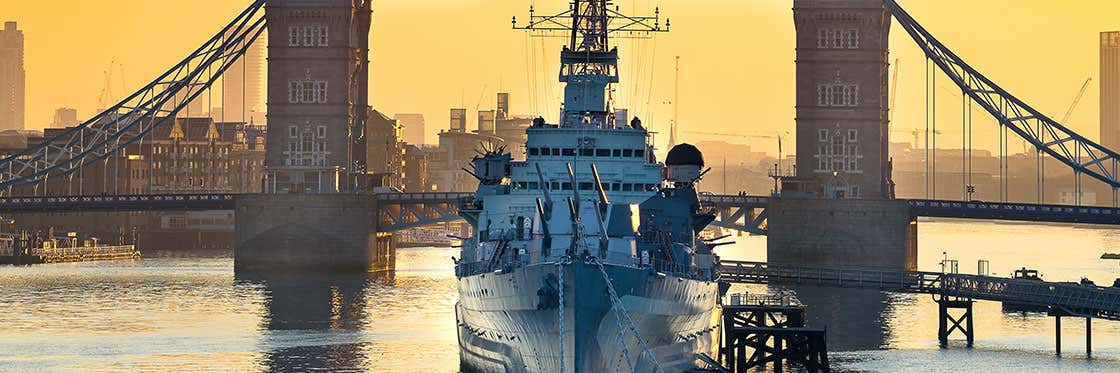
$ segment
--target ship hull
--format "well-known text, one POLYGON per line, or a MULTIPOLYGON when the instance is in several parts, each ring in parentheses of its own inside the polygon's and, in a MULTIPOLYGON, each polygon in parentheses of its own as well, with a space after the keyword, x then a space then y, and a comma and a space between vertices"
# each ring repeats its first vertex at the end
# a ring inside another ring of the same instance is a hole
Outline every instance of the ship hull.
POLYGON ((526 266, 504 273, 497 272, 461 277, 458 284, 460 297, 456 310, 462 370, 471 372, 587 372, 654 371, 653 363, 635 338, 635 333, 646 341, 651 355, 666 373, 693 369, 696 353, 710 353, 715 332, 713 316, 718 290, 716 282, 698 280, 624 266, 604 265, 622 306, 634 324, 634 333, 625 318, 619 320, 598 265, 577 261, 561 266, 553 262, 526 266), (622 343, 619 336, 620 327, 624 335, 622 343))

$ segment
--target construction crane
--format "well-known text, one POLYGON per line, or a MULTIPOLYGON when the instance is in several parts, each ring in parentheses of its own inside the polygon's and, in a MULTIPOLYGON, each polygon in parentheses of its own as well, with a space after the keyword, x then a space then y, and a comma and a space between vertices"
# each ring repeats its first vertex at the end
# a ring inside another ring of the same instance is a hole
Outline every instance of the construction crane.
POLYGON ((891 96, 889 104, 889 125, 894 123, 893 119, 895 110, 895 105, 897 94, 898 88, 897 90, 899 68, 900 62, 898 58, 896 58, 895 63, 893 67, 893 74, 891 88, 891 96))
MULTIPOLYGON (((1063 116, 1060 122, 1064 125, 1068 125, 1068 122, 1087 90, 1092 80, 1092 77, 1088 77, 1084 82, 1075 98, 1063 116)), ((1023 153, 1028 154, 1028 147, 1029 143, 1025 141, 1022 141, 1023 153)))
POLYGON ((762 138, 769 139, 773 139, 777 138, 777 135, 750 134, 736 133, 707 132, 700 131, 682 131, 685 133, 699 135, 728 137, 726 136, 735 137, 762 138))
POLYGON ((113 99, 112 78, 114 70, 115 60, 112 60, 104 71, 105 84, 98 98, 98 107, 97 111, 102 112, 113 99))
POLYGON ((1066 124, 1077 107, 1087 90, 1093 78, 1090 77, 1086 79, 1079 92, 1063 117, 1060 123, 1066 124))
MULTIPOLYGON (((911 128, 892 128, 891 131, 894 132, 908 133, 912 134, 914 143, 914 148, 917 149, 919 148, 919 136, 927 133, 925 129, 911 128)), ((943 132, 939 130, 934 131, 930 130, 928 131, 940 136, 943 132)))

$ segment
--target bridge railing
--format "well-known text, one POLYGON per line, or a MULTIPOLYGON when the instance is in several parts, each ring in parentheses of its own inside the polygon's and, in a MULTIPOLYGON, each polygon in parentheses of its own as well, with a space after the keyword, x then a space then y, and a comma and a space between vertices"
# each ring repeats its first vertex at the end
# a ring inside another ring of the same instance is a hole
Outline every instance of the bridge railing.
POLYGON ((778 265, 762 262, 722 261, 720 268, 722 278, 735 282, 760 283, 790 283, 823 286, 869 288, 884 290, 929 293, 934 292, 940 285, 941 274, 928 272, 916 272, 888 271, 869 269, 804 267, 800 266, 778 265))
POLYGON ((951 274, 944 277, 941 290, 954 295, 973 298, 1059 306, 1072 313, 1088 314, 1099 317, 1110 318, 1120 317, 1120 289, 1109 288, 1065 282, 1047 282, 1030 280, 959 274, 951 274))
POLYGON ((374 194, 375 198, 379 201, 398 202, 402 202, 406 203, 411 202, 440 201, 457 202, 467 198, 473 197, 475 193, 453 192, 438 192, 436 193, 382 193, 374 194))
POLYGON ((962 274, 944 274, 936 272, 906 271, 888 271, 867 269, 806 267, 758 262, 722 261, 720 269, 722 279, 733 282, 764 284, 796 284, 816 286, 861 288, 897 292, 938 294, 948 296, 1006 302, 1034 304, 1059 308, 1064 312, 1120 321, 1120 289, 1070 283, 1065 283, 962 274))
POLYGON ((770 198, 763 196, 750 196, 728 195, 700 194, 700 198, 701 202, 706 204, 723 205, 764 207, 769 203, 770 198))

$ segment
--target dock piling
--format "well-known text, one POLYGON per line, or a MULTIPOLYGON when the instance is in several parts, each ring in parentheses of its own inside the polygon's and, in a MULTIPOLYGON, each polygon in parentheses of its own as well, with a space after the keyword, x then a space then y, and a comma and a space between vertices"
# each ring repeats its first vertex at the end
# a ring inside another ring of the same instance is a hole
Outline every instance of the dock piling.
POLYGON ((938 337, 940 345, 943 349, 948 346, 948 338, 955 331, 959 331, 965 336, 968 348, 973 347, 974 341, 974 334, 973 313, 972 306, 974 301, 971 299, 941 296, 937 300, 939 307, 939 324, 938 337), (960 309, 964 312, 957 318, 949 311, 951 309, 960 309))

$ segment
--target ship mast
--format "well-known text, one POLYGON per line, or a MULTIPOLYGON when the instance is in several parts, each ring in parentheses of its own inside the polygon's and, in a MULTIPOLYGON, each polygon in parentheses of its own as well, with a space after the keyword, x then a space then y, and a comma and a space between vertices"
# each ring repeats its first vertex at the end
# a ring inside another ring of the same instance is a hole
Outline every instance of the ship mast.
POLYGON ((673 148, 678 142, 678 130, 679 124, 678 120, 679 90, 679 68, 680 56, 676 56, 674 68, 675 75, 674 86, 674 95, 672 103, 673 105, 673 117, 670 128, 669 149, 673 148))
POLYGON ((560 32, 566 33, 569 43, 561 50, 559 81, 565 84, 563 110, 559 125, 565 128, 610 128, 615 124, 613 110, 608 93, 610 84, 619 83, 618 68, 618 48, 610 46, 609 37, 611 33, 624 33, 622 37, 647 38, 656 32, 668 32, 670 24, 667 18, 663 29, 660 24, 660 11, 656 8, 654 16, 637 17, 624 15, 611 7, 612 2, 608 0, 572 0, 568 10, 558 14, 538 17, 530 6, 530 23, 519 28, 516 17, 513 17, 513 28, 531 31, 533 36, 548 37, 560 32))

